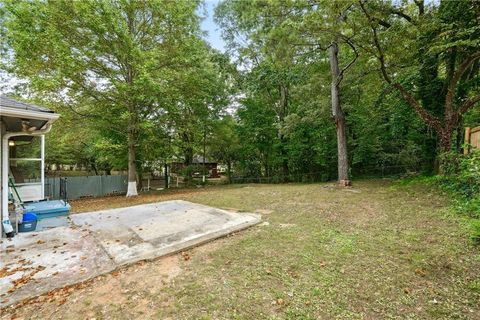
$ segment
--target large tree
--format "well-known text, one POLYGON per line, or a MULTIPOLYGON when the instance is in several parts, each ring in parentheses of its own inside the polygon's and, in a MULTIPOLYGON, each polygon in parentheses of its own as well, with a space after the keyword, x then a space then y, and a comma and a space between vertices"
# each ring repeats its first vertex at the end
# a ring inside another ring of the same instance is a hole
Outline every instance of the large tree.
POLYGON ((217 16, 223 28, 225 36, 231 47, 238 52, 241 59, 247 60, 251 78, 256 82, 260 92, 264 91, 266 97, 272 101, 278 116, 280 145, 282 147, 283 169, 284 175, 288 173, 288 140, 284 133, 285 121, 294 111, 292 100, 295 85, 305 81, 307 74, 306 70, 311 67, 312 61, 319 62, 324 61, 327 50, 331 73, 323 79, 331 82, 331 115, 334 120, 337 136, 338 181, 342 185, 349 185, 349 159, 347 149, 347 135, 345 115, 341 104, 341 84, 347 70, 357 58, 357 52, 351 41, 355 30, 345 21, 351 6, 351 2, 332 3, 328 1, 280 1, 276 2, 258 1, 249 2, 232 0, 222 2, 217 11, 217 16))
POLYGON ((463 115, 480 102, 480 93, 478 89, 478 83, 480 52, 480 30, 478 26, 480 22, 480 3, 476 1, 443 1, 427 5, 421 0, 410 3, 390 3, 360 0, 358 3, 366 20, 366 30, 370 31, 362 48, 378 61, 380 71, 384 80, 399 92, 401 96, 417 114, 423 122, 437 133, 439 152, 451 151, 453 134, 461 123, 463 115))
POLYGON ((133 0, 111 1, 92 0, 84 1, 58 1, 41 2, 21 1, 6 1, 3 5, 3 44, 11 51, 10 70, 19 76, 30 79, 31 88, 64 100, 72 107, 82 106, 74 111, 85 116, 85 120, 95 122, 118 137, 124 137, 128 154, 128 196, 137 195, 137 178, 139 131, 142 127, 141 123, 147 120, 153 109, 161 107, 163 94, 167 92, 175 73, 189 66, 190 61, 185 61, 199 37, 199 20, 196 14, 198 1, 137 1, 133 0))

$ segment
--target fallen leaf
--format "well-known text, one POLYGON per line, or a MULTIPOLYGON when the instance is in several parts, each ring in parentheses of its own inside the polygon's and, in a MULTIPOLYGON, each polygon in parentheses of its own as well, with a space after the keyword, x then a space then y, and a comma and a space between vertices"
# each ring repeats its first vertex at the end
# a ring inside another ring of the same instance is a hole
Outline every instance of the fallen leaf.
POLYGON ((188 261, 190 259, 190 255, 186 252, 182 252, 181 254, 185 261, 188 261))
POLYGON ((423 277, 426 276, 426 272, 425 270, 421 268, 417 268, 416 270, 415 268, 415 273, 418 275, 423 277))
POLYGON ((293 278, 298 278, 298 274, 296 272, 292 271, 288 272, 288 274, 293 278))

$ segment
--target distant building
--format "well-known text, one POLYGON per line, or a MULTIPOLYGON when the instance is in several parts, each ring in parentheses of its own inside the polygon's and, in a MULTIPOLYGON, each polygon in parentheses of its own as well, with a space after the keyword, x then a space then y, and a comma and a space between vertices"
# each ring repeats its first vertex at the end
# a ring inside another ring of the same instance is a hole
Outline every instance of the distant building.
MULTIPOLYGON (((205 164, 205 168, 208 173, 208 177, 212 178, 216 178, 220 177, 218 170, 218 163, 208 158, 205 158, 205 162, 203 156, 196 155, 193 158, 192 164, 194 168, 193 175, 196 176, 202 176, 203 165, 205 164)), ((186 166, 184 162, 175 161, 171 163, 170 170, 171 173, 180 173, 186 166)))

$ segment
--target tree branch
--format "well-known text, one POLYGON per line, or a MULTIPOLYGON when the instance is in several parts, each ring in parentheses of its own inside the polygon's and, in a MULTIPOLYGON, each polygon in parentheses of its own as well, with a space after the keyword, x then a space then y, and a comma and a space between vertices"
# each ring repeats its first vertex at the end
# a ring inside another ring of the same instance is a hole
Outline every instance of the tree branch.
POLYGON ((385 60, 383 50, 380 44, 378 37, 377 30, 372 24, 373 19, 366 9, 363 2, 360 0, 359 3, 361 7, 362 10, 369 21, 370 26, 372 30, 374 44, 377 49, 378 53, 378 55, 376 56, 380 63, 380 66, 382 75, 387 83, 392 84, 392 80, 391 79, 386 71, 385 60))
POLYGON ((465 113, 477 103, 480 102, 480 94, 477 95, 467 100, 463 103, 459 109, 459 114, 461 115, 465 113))
POLYGON ((391 8, 390 11, 391 13, 401 17, 408 21, 408 22, 412 23, 413 19, 409 16, 401 11, 394 8, 391 8))
POLYGON ((338 85, 340 83, 346 70, 352 66, 357 59, 359 55, 358 52, 353 44, 348 40, 344 41, 351 47, 354 52, 355 56, 340 72, 338 85))
POLYGON ((389 28, 391 27, 391 24, 388 22, 384 20, 377 18, 376 19, 377 21, 379 25, 380 25, 388 29, 389 28))
POLYGON ((370 26, 372 30, 374 44, 377 49, 378 53, 377 59, 379 60, 381 73, 386 82, 390 84, 400 92, 403 98, 414 110, 427 125, 434 128, 438 131, 441 131, 442 128, 440 120, 436 117, 432 115, 426 110, 422 107, 418 100, 401 84, 392 80, 388 74, 386 69, 384 53, 379 40, 376 27, 372 23, 373 19, 366 9, 362 0, 360 0, 359 3, 362 10, 369 21, 370 26))
POLYGON ((456 85, 462 76, 471 64, 478 59, 480 59, 480 50, 468 57, 463 61, 455 72, 450 80, 447 88, 447 92, 445 101, 446 115, 451 116, 453 113, 453 102, 455 94, 456 85))
POLYGON ((424 13, 424 0, 414 0, 414 1, 417 6, 419 10, 419 15, 423 15, 424 13))

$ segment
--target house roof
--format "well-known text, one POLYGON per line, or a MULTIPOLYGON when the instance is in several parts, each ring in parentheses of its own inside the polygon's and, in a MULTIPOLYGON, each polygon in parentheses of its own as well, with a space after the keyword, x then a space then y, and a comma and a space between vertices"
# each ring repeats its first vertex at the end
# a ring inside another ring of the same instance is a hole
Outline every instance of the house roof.
MULTIPOLYGON (((203 156, 198 155, 194 155, 192 161, 193 164, 203 164, 203 156)), ((173 163, 184 163, 184 159, 182 158, 177 157, 173 157, 172 160, 173 163)), ((219 162, 209 159, 210 158, 205 158, 205 163, 208 164, 216 164, 219 162)))
MULTIPOLYGON (((203 156, 197 155, 196 154, 193 158, 193 163, 196 164, 202 164, 204 163, 204 159, 203 156)), ((212 161, 208 158, 205 157, 205 163, 217 163, 216 161, 212 161)))
POLYGON ((41 107, 33 104, 17 101, 13 99, 9 98, 5 96, 0 96, 0 108, 4 107, 9 108, 22 110, 26 110, 38 112, 54 113, 54 112, 44 107, 41 107))
MULTIPOLYGON (((5 96, 0 96, 0 120, 7 132, 17 132, 24 131, 26 127, 40 129, 44 127, 47 122, 52 122, 58 119, 59 115, 49 109, 32 104, 18 101, 5 96)), ((28 136, 18 136, 11 139, 16 140, 24 140, 28 141, 32 138, 28 136)))

